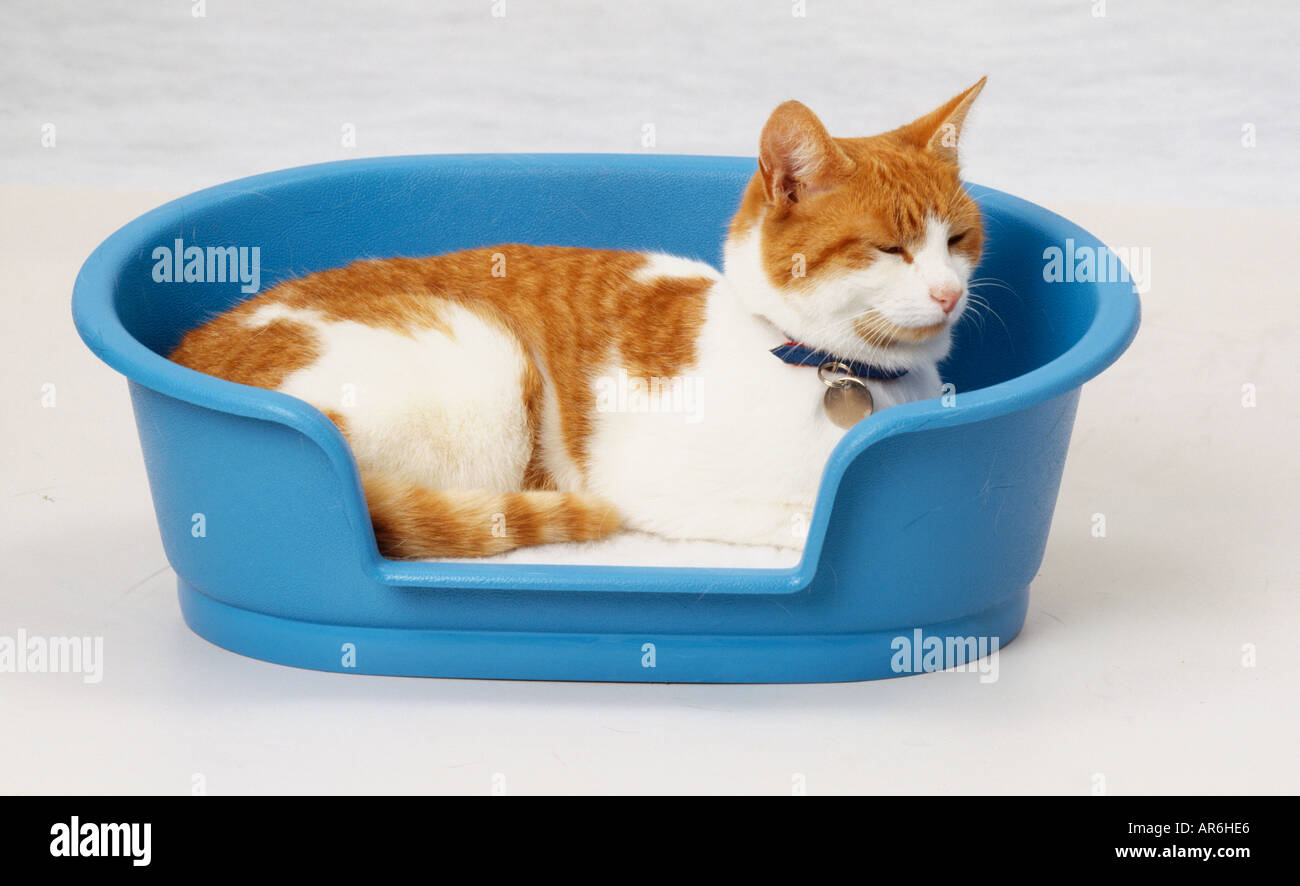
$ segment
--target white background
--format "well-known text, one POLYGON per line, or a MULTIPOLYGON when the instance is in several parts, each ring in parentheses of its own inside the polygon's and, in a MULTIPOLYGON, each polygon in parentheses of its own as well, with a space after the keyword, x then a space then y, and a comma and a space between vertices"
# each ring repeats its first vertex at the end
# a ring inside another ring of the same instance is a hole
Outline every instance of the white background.
POLYGON ((789 792, 798 773, 810 792, 1293 792, 1297 790, 1297 472, 1295 244, 1300 231, 1295 49, 1300 19, 1295 3, 1143 2, 1041 2, 852 3, 808 0, 805 19, 788 2, 506 3, 504 19, 483 2, 354 4, 209 1, 198 19, 187 2, 4 2, 0 27, 0 290, 9 320, 0 325, 0 412, 6 444, 0 470, 0 634, 97 635, 105 639, 105 679, 0 673, 0 792, 190 792, 197 773, 209 792, 490 791, 498 774, 507 791, 789 792), (462 151, 640 151, 644 123, 655 125, 657 153, 751 154, 765 114, 786 97, 804 100, 840 135, 863 135, 901 124, 987 74, 991 76, 964 138, 967 178, 1045 203, 1120 246, 1150 247, 1154 272, 1139 339, 1122 361, 1085 389, 1052 534, 1023 635, 1002 653, 997 683, 950 672, 882 682, 813 686, 651 686, 394 679, 309 673, 245 659, 209 645, 183 627, 155 526, 124 383, 83 348, 71 328, 67 301, 79 262, 113 229, 168 197, 234 177, 302 163, 378 154, 462 151), (1107 538, 1092 537, 1093 514, 1107 515, 1107 538), (357 147, 339 144, 343 124, 356 125, 357 147), (57 387, 57 407, 41 407, 45 384, 57 387), (45 123, 56 125, 56 147, 40 144, 45 123), (1254 385, 1257 406, 1243 407, 1243 385, 1254 385))

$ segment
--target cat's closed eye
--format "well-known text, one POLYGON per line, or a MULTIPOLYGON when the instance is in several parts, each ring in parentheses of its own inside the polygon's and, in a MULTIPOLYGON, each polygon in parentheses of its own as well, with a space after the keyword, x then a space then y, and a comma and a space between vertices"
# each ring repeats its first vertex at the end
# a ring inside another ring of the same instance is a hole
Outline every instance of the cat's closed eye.
POLYGON ((963 240, 966 235, 964 232, 951 236, 948 240, 948 247, 951 248, 955 246, 963 240))
POLYGON ((894 245, 896 246, 878 246, 877 248, 882 252, 888 254, 902 254, 904 251, 903 247, 894 245))

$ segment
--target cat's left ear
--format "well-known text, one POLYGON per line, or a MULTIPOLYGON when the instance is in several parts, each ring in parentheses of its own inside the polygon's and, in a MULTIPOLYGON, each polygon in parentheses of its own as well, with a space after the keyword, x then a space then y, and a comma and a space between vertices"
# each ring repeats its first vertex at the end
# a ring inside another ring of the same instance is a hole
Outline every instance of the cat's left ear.
POLYGON ((986 84, 987 77, 983 77, 975 84, 934 111, 903 127, 903 132, 914 144, 937 154, 954 165, 958 162, 957 147, 962 128, 969 109, 986 84))

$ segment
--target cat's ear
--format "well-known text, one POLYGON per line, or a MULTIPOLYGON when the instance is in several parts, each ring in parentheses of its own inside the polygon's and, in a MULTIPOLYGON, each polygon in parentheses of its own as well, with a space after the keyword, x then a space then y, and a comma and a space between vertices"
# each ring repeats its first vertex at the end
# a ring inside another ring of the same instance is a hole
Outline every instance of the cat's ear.
POLYGON ((780 208, 798 202, 801 193, 831 187, 853 171, 854 162, 829 134, 814 113, 798 101, 787 101, 776 108, 763 128, 760 140, 759 168, 768 202, 780 208))
POLYGON ((983 77, 978 82, 937 109, 902 128, 903 134, 917 146, 935 153, 953 164, 958 162, 957 147, 962 128, 971 106, 985 85, 988 77, 983 77))

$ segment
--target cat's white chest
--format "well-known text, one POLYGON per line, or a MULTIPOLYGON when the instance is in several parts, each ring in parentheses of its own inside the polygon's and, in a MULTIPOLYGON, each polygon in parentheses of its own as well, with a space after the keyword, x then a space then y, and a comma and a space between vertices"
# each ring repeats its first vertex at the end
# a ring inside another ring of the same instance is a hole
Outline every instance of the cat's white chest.
POLYGON ((931 364, 909 369, 908 373, 900 378, 884 381, 868 379, 867 385, 872 394, 874 411, 878 411, 902 404, 940 396, 942 384, 936 365, 931 364))

